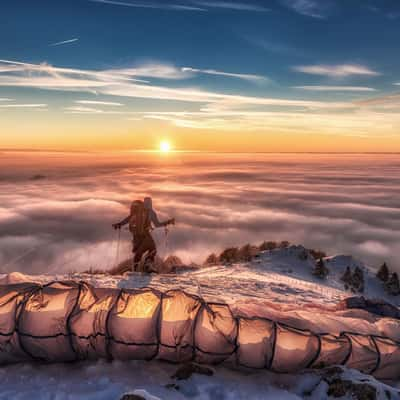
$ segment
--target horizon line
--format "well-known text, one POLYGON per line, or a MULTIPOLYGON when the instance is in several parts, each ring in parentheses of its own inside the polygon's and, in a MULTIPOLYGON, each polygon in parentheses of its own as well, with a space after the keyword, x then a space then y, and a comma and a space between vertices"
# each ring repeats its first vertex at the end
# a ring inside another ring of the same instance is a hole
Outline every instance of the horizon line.
POLYGON ((400 154, 400 151, 224 151, 202 150, 170 150, 167 152, 163 152, 157 149, 124 149, 102 150, 103 149, 95 150, 80 149, 72 150, 50 149, 14 148, 0 148, 0 152, 30 152, 41 153, 39 152, 48 153, 94 153, 92 154, 101 153, 146 153, 175 154, 189 153, 196 154, 339 154, 395 154, 400 154))

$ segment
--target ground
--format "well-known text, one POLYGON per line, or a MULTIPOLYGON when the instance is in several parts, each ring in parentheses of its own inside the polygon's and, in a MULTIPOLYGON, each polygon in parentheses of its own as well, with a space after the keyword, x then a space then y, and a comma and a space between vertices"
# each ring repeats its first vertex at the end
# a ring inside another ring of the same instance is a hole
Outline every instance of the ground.
MULTIPOLYGON (((23 281, 45 282, 56 279, 67 279, 85 280, 95 286, 119 287, 123 288, 150 286, 164 290, 179 288, 202 296, 208 300, 223 300, 242 313, 264 315, 289 323, 295 321, 312 330, 335 332, 346 330, 386 335, 400 340, 400 324, 394 320, 371 315, 362 310, 348 310, 343 308, 342 300, 356 294, 345 289, 341 277, 347 266, 353 269, 357 266, 364 271, 365 283, 364 296, 382 298, 397 306, 399 299, 385 294, 382 283, 375 278, 375 271, 349 256, 328 257, 323 261, 330 271, 327 278, 322 280, 312 274, 316 261, 300 246, 292 246, 288 248, 263 252, 251 262, 228 265, 218 265, 195 269, 183 269, 174 274, 160 275, 129 274, 124 276, 111 276, 107 274, 80 274, 52 276, 47 275, 31 276, 14 273, 0 277, 0 283, 23 281)), ((280 375, 265 371, 237 371, 228 366, 213 368, 213 376, 194 374, 187 380, 178 381, 171 378, 178 366, 160 362, 111 362, 99 361, 70 364, 40 365, 27 364, 2 367, 0 374, 1 389, 0 399, 114 399, 118 400, 124 393, 135 393, 149 399, 300 399, 327 399, 339 393, 332 389, 332 379, 324 377, 325 372, 315 371, 302 372, 297 375, 280 375)), ((344 369, 339 381, 369 382, 377 399, 400 398, 396 388, 398 382, 387 382, 388 386, 356 371, 344 369)), ((353 388, 346 387, 344 399, 354 397, 353 388)))

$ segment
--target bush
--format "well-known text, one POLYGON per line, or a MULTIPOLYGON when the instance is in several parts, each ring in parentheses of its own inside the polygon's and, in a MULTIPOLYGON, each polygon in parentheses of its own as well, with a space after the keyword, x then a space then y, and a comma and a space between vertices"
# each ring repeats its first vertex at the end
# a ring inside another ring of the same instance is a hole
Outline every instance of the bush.
POLYGON ((328 255, 326 253, 320 250, 310 249, 308 249, 309 253, 313 256, 314 259, 318 260, 322 258, 324 258, 328 255))
POLYGON ((217 255, 214 253, 213 253, 208 256, 203 264, 204 265, 208 266, 217 265, 219 263, 219 259, 217 255))
POLYGON ((272 241, 265 241, 259 246, 259 250, 262 251, 273 250, 277 248, 278 246, 278 244, 276 242, 272 241))
POLYGON ((279 248, 282 249, 288 248, 290 246, 290 242, 288 241, 281 241, 279 244, 279 248))
POLYGON ((228 264, 236 262, 240 261, 239 260, 239 249, 236 247, 233 247, 225 249, 219 256, 219 261, 223 263, 228 263, 228 264))
POLYGON ((245 245, 239 249, 238 253, 239 261, 243 261, 247 262, 252 260, 258 253, 259 251, 257 247, 249 244, 247 244, 245 245))

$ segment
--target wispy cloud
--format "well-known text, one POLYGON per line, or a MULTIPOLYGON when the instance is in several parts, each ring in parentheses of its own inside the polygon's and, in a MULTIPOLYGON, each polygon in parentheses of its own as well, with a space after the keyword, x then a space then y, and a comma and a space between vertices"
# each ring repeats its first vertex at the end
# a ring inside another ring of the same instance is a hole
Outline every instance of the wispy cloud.
POLYGON ((98 109, 98 108, 79 106, 74 106, 70 107, 65 107, 64 109, 64 113, 69 114, 100 114, 115 115, 130 114, 129 112, 123 111, 114 111, 98 109))
POLYGON ((74 102, 78 104, 89 105, 93 105, 110 106, 123 106, 123 104, 118 102, 99 101, 89 100, 77 100, 74 102))
POLYGON ((128 77, 141 77, 152 78, 167 79, 176 80, 185 79, 192 76, 193 74, 180 68, 173 65, 162 63, 146 63, 141 65, 129 68, 117 68, 110 70, 104 72, 114 75, 118 75, 128 77))
POLYGON ((330 77, 339 78, 355 75, 376 76, 381 75, 380 73, 362 65, 352 64, 330 65, 322 64, 317 65, 299 66, 292 67, 294 70, 300 72, 308 74, 326 76, 330 77))
POLYGON ((47 107, 47 104, 0 104, 0 108, 42 108, 47 107))
POLYGON ((381 96, 371 98, 357 101, 356 105, 365 106, 369 106, 400 107, 400 94, 398 93, 391 93, 393 94, 389 94, 381 96))
MULTIPOLYGON (((284 107, 294 107, 306 109, 345 109, 354 108, 353 104, 346 102, 318 101, 305 99, 294 99, 261 97, 238 94, 228 94, 188 87, 178 87, 174 88, 160 85, 148 84, 142 84, 136 81, 124 70, 119 69, 103 71, 80 70, 56 67, 48 65, 27 64, 19 62, 14 64, 10 61, 6 61, 7 65, 15 67, 15 71, 9 74, 5 73, 0 74, 0 86, 31 87, 52 90, 86 92, 95 92, 99 94, 123 97, 141 98, 159 100, 171 100, 189 103, 198 103, 213 109, 228 109, 244 107, 261 107, 265 106, 284 107)), ((180 73, 190 73, 182 71, 180 73)))
POLYGON ((136 8, 159 9, 171 10, 184 11, 202 11, 200 12, 206 11, 206 9, 199 7, 182 4, 177 4, 155 3, 148 2, 144 3, 132 2, 113 0, 88 0, 92 2, 106 4, 119 6, 136 8))
POLYGON ((292 88, 296 89, 300 89, 310 91, 339 91, 344 92, 348 91, 353 92, 357 91, 360 92, 369 92, 376 91, 376 89, 370 87, 348 86, 323 86, 314 85, 310 86, 295 86, 292 88))
POLYGON ((238 11, 266 12, 271 10, 268 8, 255 4, 243 2, 225 1, 190 0, 187 2, 182 1, 181 3, 168 3, 167 1, 161 2, 141 2, 117 0, 88 0, 93 2, 119 6, 137 8, 158 9, 182 11, 192 11, 203 12, 208 11, 211 9, 222 9, 238 11))
POLYGON ((266 77, 260 75, 235 73, 220 71, 212 69, 200 69, 189 67, 183 67, 182 70, 184 72, 196 73, 221 76, 236 78, 251 81, 267 81, 270 80, 266 77))
POLYGON ((299 14, 310 17, 315 18, 322 19, 327 17, 332 6, 331 1, 327 0, 281 0, 281 3, 293 10, 299 14))
POLYGON ((78 38, 74 38, 66 40, 53 43, 49 44, 49 46, 58 46, 62 45, 69 44, 76 42, 80 39, 78 38))
POLYGON ((205 7, 210 8, 219 8, 232 10, 243 11, 266 12, 270 11, 270 9, 263 6, 258 5, 249 3, 245 3, 225 1, 214 1, 192 0, 192 3, 205 7))
POLYGON ((3 101, 5 102, 14 101, 14 99, 6 98, 0 98, 0 102, 3 101))

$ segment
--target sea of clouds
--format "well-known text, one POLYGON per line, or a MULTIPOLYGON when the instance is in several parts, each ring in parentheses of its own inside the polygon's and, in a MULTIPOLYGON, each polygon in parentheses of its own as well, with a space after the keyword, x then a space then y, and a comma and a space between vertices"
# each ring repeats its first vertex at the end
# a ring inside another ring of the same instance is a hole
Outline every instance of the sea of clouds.
POLYGON ((350 253, 375 267, 386 260, 393 269, 400 271, 400 161, 399 155, 267 154, 211 154, 185 153, 158 154, 130 152, 108 154, 20 152, 0 152, 0 273, 15 271, 30 273, 81 271, 91 268, 106 269, 131 255, 130 232, 122 229, 120 245, 118 249, 118 233, 111 228, 111 224, 127 216, 130 202, 134 199, 149 195, 153 197, 154 207, 161 218, 176 217, 177 223, 166 238, 163 228, 154 232, 160 254, 175 253, 186 261, 202 262, 209 253, 219 251, 228 246, 250 243, 258 244, 265 240, 285 240, 324 250, 329 254, 350 253))

